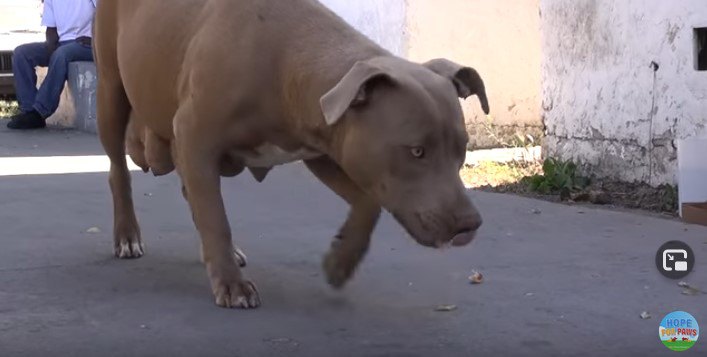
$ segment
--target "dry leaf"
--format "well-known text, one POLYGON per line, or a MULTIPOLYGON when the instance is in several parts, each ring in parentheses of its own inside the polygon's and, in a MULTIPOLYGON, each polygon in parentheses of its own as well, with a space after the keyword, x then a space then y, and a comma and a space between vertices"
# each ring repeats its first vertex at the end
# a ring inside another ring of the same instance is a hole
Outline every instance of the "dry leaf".
POLYGON ((683 295, 692 296, 700 295, 701 291, 693 287, 689 287, 685 289, 682 292, 683 295))
POLYGON ((473 270, 472 275, 471 274, 468 278, 471 284, 481 284, 483 281, 483 275, 480 273, 476 271, 474 271, 473 270))
POLYGON ((87 228, 86 233, 92 234, 96 234, 101 233, 101 232, 100 228, 96 227, 92 227, 88 229, 87 228))
POLYGON ((650 319, 652 316, 647 311, 643 311, 640 315, 640 318, 645 320, 646 319, 650 319))
POLYGON ((698 295, 702 293, 702 291, 696 287, 692 286, 688 283, 684 281, 680 281, 677 285, 682 288, 683 288, 682 294, 684 295, 693 296, 698 295))
POLYGON ((435 311, 440 312, 449 312, 453 311, 457 309, 457 306, 455 305, 440 305, 435 308, 435 311))

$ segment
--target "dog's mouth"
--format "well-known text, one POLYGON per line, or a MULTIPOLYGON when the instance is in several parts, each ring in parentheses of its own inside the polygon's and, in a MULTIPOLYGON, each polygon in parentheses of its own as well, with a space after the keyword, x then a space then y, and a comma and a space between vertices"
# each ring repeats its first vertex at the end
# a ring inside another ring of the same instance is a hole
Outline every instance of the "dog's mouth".
POLYGON ((454 247, 461 247, 466 246, 472 242, 476 236, 478 227, 464 226, 455 230, 441 228, 443 227, 426 225, 424 220, 420 219, 419 215, 415 215, 417 219, 404 218, 407 216, 393 213, 394 218, 403 226, 411 237, 422 246, 439 249, 454 247))
POLYGON ((451 245, 457 247, 461 247, 465 246, 469 244, 473 241, 476 236, 476 230, 466 229, 462 229, 453 236, 451 240, 451 245))
POLYGON ((421 241, 416 239, 420 243, 427 246, 439 249, 445 249, 455 247, 463 247, 469 245, 473 241, 476 236, 476 231, 461 231, 457 233, 449 239, 442 239, 432 240, 432 244, 425 244, 421 241))

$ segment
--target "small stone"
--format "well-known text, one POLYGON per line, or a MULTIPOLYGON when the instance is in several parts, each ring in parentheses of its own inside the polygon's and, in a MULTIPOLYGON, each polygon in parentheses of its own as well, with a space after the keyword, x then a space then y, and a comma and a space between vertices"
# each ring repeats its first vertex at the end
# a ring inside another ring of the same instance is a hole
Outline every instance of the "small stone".
POLYGON ((542 214, 542 211, 539 209, 535 208, 531 210, 531 213, 534 214, 538 215, 542 214))
POLYGON ((681 281, 677 284, 679 287, 686 288, 690 288, 690 286, 687 282, 683 281, 681 281))
POLYGON ((272 338, 270 339, 265 339, 264 341, 271 344, 275 345, 288 346, 291 348, 298 348, 300 344, 298 341, 291 338, 272 338))
POLYGON ((650 319, 652 316, 647 311, 643 311, 640 315, 640 318, 646 320, 646 319, 650 319))
POLYGON ((86 233, 92 234, 96 234, 101 233, 101 232, 100 228, 96 227, 92 227, 88 229, 87 228, 86 233))
POLYGON ((524 295, 527 297, 531 297, 535 295, 534 293, 530 292, 529 292, 524 295))
POLYGON ((471 284, 475 284, 474 285, 483 283, 483 275, 477 271, 472 271, 472 275, 469 276, 468 279, 471 284))
POLYGON ((140 325, 140 328, 143 329, 147 329, 147 326, 143 324, 144 325, 140 325))
POLYGON ((440 312, 450 312, 458 309, 456 305, 440 305, 435 308, 435 311, 440 312))
POLYGON ((145 193, 144 196, 148 197, 152 197, 154 195, 151 193, 145 193))

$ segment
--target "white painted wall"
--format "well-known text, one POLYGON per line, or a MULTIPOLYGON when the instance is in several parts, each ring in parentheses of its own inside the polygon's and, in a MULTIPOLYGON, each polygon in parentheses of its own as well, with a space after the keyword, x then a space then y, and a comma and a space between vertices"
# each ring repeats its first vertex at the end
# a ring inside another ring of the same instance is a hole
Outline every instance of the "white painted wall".
POLYGON ((653 184, 676 183, 677 160, 676 139, 707 135, 707 72, 695 71, 693 27, 707 27, 707 2, 700 0, 665 1, 661 0, 541 0, 542 62, 542 87, 543 109, 547 131, 546 149, 549 155, 582 163, 596 175, 630 181, 641 181, 653 184), (654 61, 661 67, 656 71, 650 67, 654 61))
MULTIPOLYGON (((411 60, 420 62, 439 57, 444 57, 476 69, 484 80, 491 110, 490 126, 494 135, 509 143, 516 134, 523 136, 529 134, 538 139, 542 134, 542 123, 540 109, 540 66, 541 62, 539 0, 408 0, 408 54, 411 60)), ((474 149, 500 146, 499 140, 489 134, 487 120, 476 98, 470 98, 462 102, 470 138, 470 147, 474 149)))
MULTIPOLYGON (((492 113, 495 134, 505 140, 517 133, 539 135, 542 130, 540 111, 540 33, 537 0, 320 0, 363 33, 395 54, 420 62, 439 57, 444 57, 476 68, 485 80, 492 113)), ((467 130, 471 136, 470 147, 475 148, 496 147, 500 145, 497 140, 491 139, 483 124, 487 120, 475 98, 462 102, 467 121, 467 130)))
POLYGON ((383 47, 395 54, 401 56, 405 56, 405 34, 406 12, 406 0, 358 0, 354 1, 350 0, 319 0, 360 31, 383 47))

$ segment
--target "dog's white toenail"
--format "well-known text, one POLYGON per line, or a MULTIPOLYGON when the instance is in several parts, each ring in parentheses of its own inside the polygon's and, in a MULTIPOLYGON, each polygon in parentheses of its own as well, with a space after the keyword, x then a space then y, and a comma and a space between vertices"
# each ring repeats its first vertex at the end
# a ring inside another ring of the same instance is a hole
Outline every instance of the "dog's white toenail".
POLYGON ((132 257, 139 257, 143 255, 143 246, 141 243, 135 242, 131 244, 132 257))
POLYGON ((236 305, 241 307, 244 308, 248 308, 248 303, 245 297, 241 296, 239 296, 236 301, 236 305))

